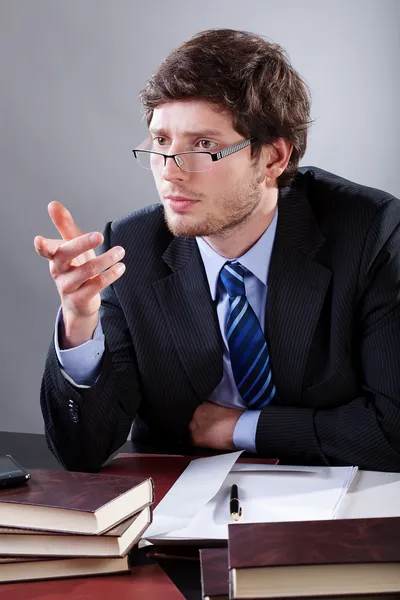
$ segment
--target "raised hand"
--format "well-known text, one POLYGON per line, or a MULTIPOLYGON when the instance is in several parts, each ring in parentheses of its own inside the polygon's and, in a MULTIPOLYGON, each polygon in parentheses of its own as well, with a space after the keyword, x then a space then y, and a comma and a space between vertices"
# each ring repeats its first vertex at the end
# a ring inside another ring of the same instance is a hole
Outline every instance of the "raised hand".
POLYGON ((63 348, 74 347, 83 343, 91 338, 98 321, 98 313, 100 305, 100 292, 118 279, 125 272, 125 265, 119 261, 123 258, 125 253, 123 248, 118 246, 112 248, 97 257, 94 249, 102 243, 103 237, 101 233, 95 232, 84 234, 74 221, 70 213, 61 203, 54 201, 49 204, 48 213, 63 239, 51 239, 40 236, 35 237, 34 244, 36 252, 41 256, 48 259, 51 276, 55 282, 61 299, 63 318, 63 328, 60 344, 63 348))

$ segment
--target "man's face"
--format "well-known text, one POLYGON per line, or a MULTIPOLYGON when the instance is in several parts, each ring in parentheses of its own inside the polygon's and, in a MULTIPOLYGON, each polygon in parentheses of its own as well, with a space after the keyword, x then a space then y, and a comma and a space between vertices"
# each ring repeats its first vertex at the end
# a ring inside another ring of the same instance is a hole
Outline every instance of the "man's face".
MULTIPOLYGON (((261 184, 263 177, 258 166, 251 161, 251 149, 248 147, 221 160, 212 163, 211 170, 204 172, 185 172, 173 160, 168 158, 164 167, 162 162, 152 168, 158 192, 164 207, 166 222, 173 235, 186 237, 219 235, 228 236, 230 232, 246 222, 262 198, 261 184)), ((166 154, 172 154, 188 151, 206 151, 215 152, 244 140, 233 128, 229 116, 225 113, 219 112, 213 104, 200 100, 166 102, 155 109, 149 128, 153 143, 149 149, 166 154)))

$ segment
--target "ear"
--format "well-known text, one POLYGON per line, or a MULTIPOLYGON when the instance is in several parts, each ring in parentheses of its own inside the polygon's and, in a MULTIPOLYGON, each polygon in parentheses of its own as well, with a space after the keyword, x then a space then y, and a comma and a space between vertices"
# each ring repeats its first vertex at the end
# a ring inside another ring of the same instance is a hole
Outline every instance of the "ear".
POLYGON ((293 148, 293 144, 282 138, 271 144, 265 145, 262 151, 260 159, 260 166, 266 182, 269 187, 276 186, 276 180, 285 170, 289 161, 293 148))

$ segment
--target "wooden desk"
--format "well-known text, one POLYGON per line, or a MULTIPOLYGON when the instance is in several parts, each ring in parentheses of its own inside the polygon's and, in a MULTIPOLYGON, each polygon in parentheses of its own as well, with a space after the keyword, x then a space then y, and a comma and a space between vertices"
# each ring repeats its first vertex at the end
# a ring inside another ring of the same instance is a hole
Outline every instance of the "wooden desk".
MULTIPOLYGON (((383 516, 400 516, 400 473, 387 473, 363 471, 358 474, 356 480, 340 506, 339 517, 348 518, 383 516)), ((12 594, 12 600, 30 600, 35 597, 39 600, 58 600, 63 598, 85 600, 101 600, 103 591, 111 588, 114 580, 115 593, 109 595, 115 600, 127 598, 125 580, 119 583, 120 576, 104 578, 82 579, 80 585, 77 578, 74 584, 65 580, 52 581, 49 587, 57 592, 37 596, 12 594), (122 591, 118 596, 118 585, 122 591), (104 587, 100 588, 102 579, 104 587), (106 579, 112 583, 106 583, 106 579)), ((15 457, 26 468, 40 468, 58 469, 62 468, 48 449, 43 435, 0 432, 0 456, 8 453, 15 457)), ((171 579, 187 600, 201 600, 200 570, 199 562, 167 559, 159 562, 165 572, 171 579)), ((186 453, 183 449, 172 446, 168 448, 151 447, 147 444, 134 443, 130 441, 125 443, 119 452, 158 453, 186 453)), ((155 564, 154 560, 147 559, 140 550, 136 559, 144 565, 155 564)), ((6 588, 0 585, 0 600, 8 598, 2 594, 6 588)), ((193 454, 193 448, 186 452, 193 454)))

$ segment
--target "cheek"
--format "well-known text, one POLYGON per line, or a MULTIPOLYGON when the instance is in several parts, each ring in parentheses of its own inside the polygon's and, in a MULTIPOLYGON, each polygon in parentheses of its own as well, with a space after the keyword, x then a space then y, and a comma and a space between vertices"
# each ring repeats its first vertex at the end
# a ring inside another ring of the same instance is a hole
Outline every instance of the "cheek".
POLYGON ((236 165, 234 164, 230 164, 228 159, 228 163, 217 178, 215 191, 219 197, 227 199, 229 203, 233 202, 239 190, 245 188, 249 176, 248 172, 244 170, 241 164, 236 165))
POLYGON ((219 196, 223 195, 226 191, 235 187, 242 177, 240 172, 236 170, 230 163, 228 159, 227 164, 223 165, 223 161, 219 164, 212 173, 212 178, 210 178, 210 183, 209 188, 215 196, 219 196))
POLYGON ((160 174, 156 172, 152 172, 153 178, 156 186, 158 190, 160 189, 161 185, 161 178, 160 174))

